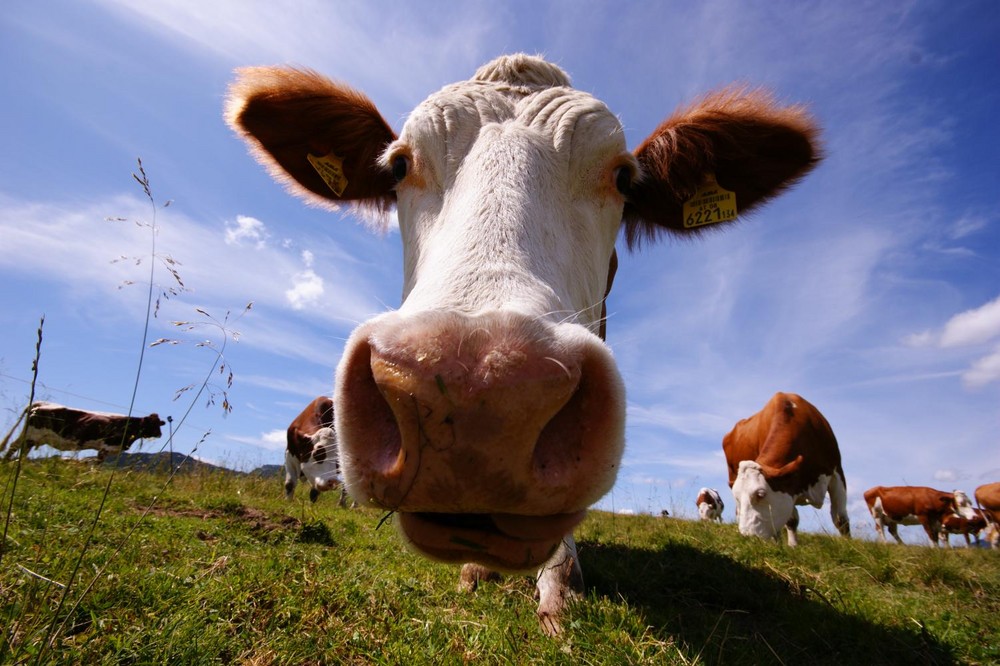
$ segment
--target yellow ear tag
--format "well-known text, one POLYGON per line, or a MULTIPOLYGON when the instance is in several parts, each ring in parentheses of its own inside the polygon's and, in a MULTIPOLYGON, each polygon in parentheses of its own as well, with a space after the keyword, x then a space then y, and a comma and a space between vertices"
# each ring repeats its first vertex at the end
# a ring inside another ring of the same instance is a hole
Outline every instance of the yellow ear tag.
POLYGON ((318 157, 311 154, 307 154, 307 158, 313 167, 320 176, 337 197, 341 197, 347 186, 348 182, 343 171, 343 160, 331 152, 325 156, 318 157))
POLYGON ((737 217, 737 209, 735 193, 721 187, 717 182, 714 173, 707 173, 705 182, 683 206, 683 219, 685 228, 693 228, 706 225, 732 221, 737 217))

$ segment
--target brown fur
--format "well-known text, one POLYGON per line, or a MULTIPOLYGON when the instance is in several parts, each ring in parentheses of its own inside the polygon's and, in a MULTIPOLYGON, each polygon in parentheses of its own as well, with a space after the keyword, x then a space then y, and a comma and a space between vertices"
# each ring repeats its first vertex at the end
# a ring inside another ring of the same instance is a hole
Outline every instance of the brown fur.
POLYGON ((238 78, 230 89, 225 115, 228 124, 251 144, 253 155, 294 194, 302 196, 312 203, 335 208, 338 202, 352 202, 382 212, 394 205, 393 178, 377 162, 385 147, 395 139, 395 134, 367 96, 349 87, 333 82, 310 70, 259 67, 237 70, 238 78), (334 194, 308 161, 307 155, 324 156, 332 152, 342 159, 348 187, 339 198, 334 194))
POLYGON ((819 130, 803 106, 779 106, 768 92, 733 86, 708 94, 693 104, 677 111, 661 124, 634 152, 643 170, 643 176, 633 187, 624 214, 626 240, 630 248, 637 247, 644 240, 655 240, 664 230, 683 231, 682 204, 704 184, 706 173, 714 173, 720 186, 735 192, 739 212, 743 215, 798 181, 820 161, 821 153, 816 143, 819 130))
POLYGON ((846 483, 837 441, 828 422, 818 409, 799 395, 779 392, 774 395, 760 412, 738 422, 722 441, 729 472, 729 486, 733 487, 741 461, 754 460, 760 464, 768 483, 773 490, 795 495, 816 483, 821 475, 837 472, 846 483))
POLYGON ((985 511, 989 516, 993 523, 1000 525, 1000 482, 994 482, 977 487, 974 494, 977 505, 985 511))
POLYGON ((301 462, 307 462, 312 454, 318 462, 325 460, 325 452, 318 450, 314 454, 311 436, 324 427, 333 427, 334 419, 333 402, 328 396, 318 396, 292 421, 287 430, 287 449, 301 462))
POLYGON ((929 538, 935 545, 938 541, 938 536, 944 517, 955 512, 957 508, 954 493, 921 486, 906 486, 888 487, 876 486, 865 491, 864 498, 870 512, 880 498, 883 513, 890 522, 898 523, 908 516, 914 516, 923 527, 929 538))

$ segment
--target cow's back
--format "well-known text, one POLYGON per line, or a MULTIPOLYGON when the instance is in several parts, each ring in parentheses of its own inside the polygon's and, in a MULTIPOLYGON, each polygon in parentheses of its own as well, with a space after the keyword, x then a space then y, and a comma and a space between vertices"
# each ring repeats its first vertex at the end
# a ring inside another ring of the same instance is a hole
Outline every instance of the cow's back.
POLYGON ((884 513, 894 520, 900 520, 908 516, 928 516, 939 522, 946 515, 952 512, 954 498, 953 494, 927 487, 915 486, 887 487, 878 486, 868 490, 863 494, 870 509, 879 501, 884 513))
POLYGON ((838 444, 829 423, 816 407, 797 394, 777 392, 760 412, 738 422, 731 432, 724 437, 723 446, 727 460, 730 488, 735 481, 742 460, 754 460, 769 468, 779 469, 802 455, 802 464, 795 472, 774 480, 776 484, 794 486, 792 492, 811 485, 822 475, 836 471, 845 482, 838 444))

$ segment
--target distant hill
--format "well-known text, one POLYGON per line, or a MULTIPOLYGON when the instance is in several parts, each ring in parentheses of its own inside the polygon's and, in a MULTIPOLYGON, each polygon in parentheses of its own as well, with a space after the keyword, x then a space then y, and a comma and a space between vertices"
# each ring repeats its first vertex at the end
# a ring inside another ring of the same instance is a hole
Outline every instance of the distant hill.
MULTIPOLYGON (((172 467, 179 473, 214 471, 224 474, 240 476, 256 476, 262 478, 276 478, 284 474, 284 466, 271 464, 260 466, 249 472, 243 472, 220 466, 177 452, 162 451, 150 453, 145 452, 122 453, 121 467, 129 469, 146 471, 153 470, 166 470, 172 467)), ((119 455, 110 455, 105 458, 103 465, 108 466, 117 466, 119 455)))
POLYGON ((269 464, 258 467, 247 474, 253 476, 258 476, 262 478, 276 478, 284 475, 284 466, 282 465, 269 464))
POLYGON ((243 473, 196 459, 179 452, 170 452, 165 451, 152 453, 138 452, 107 456, 102 463, 105 466, 118 466, 129 469, 146 471, 151 470, 165 470, 173 467, 180 473, 202 472, 210 470, 222 473, 239 475, 243 473))

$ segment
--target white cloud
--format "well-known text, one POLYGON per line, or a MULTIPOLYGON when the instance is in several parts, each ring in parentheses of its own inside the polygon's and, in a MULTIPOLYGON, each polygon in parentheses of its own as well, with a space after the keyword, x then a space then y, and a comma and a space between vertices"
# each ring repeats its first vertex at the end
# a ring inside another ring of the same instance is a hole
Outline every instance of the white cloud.
POLYGON ((283 429, 276 429, 261 434, 260 440, 263 447, 272 450, 284 450, 287 445, 287 432, 283 429))
POLYGON ((276 429, 270 431, 264 432, 257 436, 248 436, 228 435, 227 439, 241 444, 250 445, 270 451, 283 451, 287 445, 287 431, 284 429, 276 429))
POLYGON ((914 333, 904 337, 903 342, 906 346, 918 348, 936 345, 939 337, 931 331, 927 330, 918 333, 914 333))
POLYGON ((324 280, 310 268, 293 275, 293 286, 284 292, 287 300, 293 309, 300 310, 318 303, 320 299, 324 294, 324 280))
POLYGON ((979 344, 1000 336, 1000 296, 994 300, 978 308, 967 311, 954 316, 947 323, 942 334, 940 343, 942 347, 953 347, 979 344))
POLYGON ((1000 380, 1000 347, 997 347, 992 354, 976 360, 972 365, 962 376, 963 381, 966 386, 970 388, 980 388, 992 382, 1000 380))
POLYGON ((986 217, 978 215, 967 214, 955 222, 949 230, 949 236, 953 239, 957 240, 973 234, 984 228, 988 225, 989 221, 986 217))
POLYGON ((238 215, 234 224, 227 224, 225 232, 225 242, 229 245, 239 245, 248 240, 255 248, 262 249, 266 246, 267 231, 265 225, 259 220, 252 217, 242 215, 238 215))
POLYGON ((936 481, 949 482, 949 483, 953 482, 957 480, 958 476, 954 470, 950 469, 942 469, 936 471, 933 476, 936 481))

